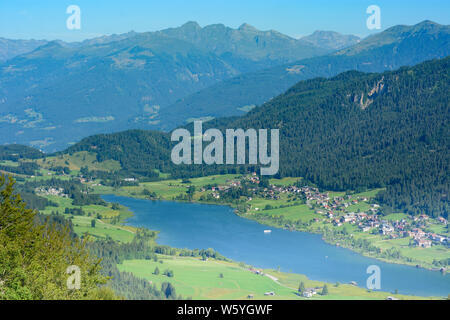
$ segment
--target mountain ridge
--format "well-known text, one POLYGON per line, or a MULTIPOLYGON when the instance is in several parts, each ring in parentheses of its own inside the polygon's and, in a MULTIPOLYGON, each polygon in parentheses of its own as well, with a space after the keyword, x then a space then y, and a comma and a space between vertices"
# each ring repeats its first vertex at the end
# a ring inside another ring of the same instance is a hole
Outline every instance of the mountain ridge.
POLYGON ((412 65, 435 58, 441 58, 450 54, 450 27, 428 21, 424 21, 412 26, 395 26, 363 40, 351 47, 343 49, 329 55, 310 58, 279 66, 237 76, 219 83, 195 93, 176 102, 166 109, 166 113, 161 115, 161 123, 167 126, 154 126, 161 129, 169 130, 175 126, 186 123, 186 119, 180 115, 188 113, 191 118, 212 118, 244 114, 245 110, 261 104, 280 94, 299 81, 319 77, 330 77, 348 70, 359 70, 365 72, 379 72, 396 69, 402 66, 412 65))
POLYGON ((0 143, 24 143, 53 151, 64 148, 70 143, 90 134, 123 130, 129 128, 147 128, 158 124, 157 116, 168 106, 181 98, 226 79, 242 74, 258 70, 303 56, 321 54, 326 51, 277 33, 251 30, 247 25, 238 30, 219 25, 213 25, 202 28, 194 23, 187 23, 181 27, 146 33, 131 33, 96 38, 79 43, 68 44, 57 40, 48 42, 33 50, 15 57, 0 65, 0 143))

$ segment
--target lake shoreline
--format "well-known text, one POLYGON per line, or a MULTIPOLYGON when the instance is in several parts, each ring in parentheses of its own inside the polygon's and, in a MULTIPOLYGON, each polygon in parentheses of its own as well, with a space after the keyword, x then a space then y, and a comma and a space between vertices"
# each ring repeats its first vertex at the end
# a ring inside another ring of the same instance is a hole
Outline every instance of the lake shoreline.
MULTIPOLYGON (((143 197, 133 197, 120 195, 116 193, 112 193, 111 195, 133 199, 138 200, 144 200, 152 202, 180 203, 186 204, 207 205, 212 206, 223 207, 229 209, 233 214, 239 218, 247 218, 243 220, 253 221, 263 226, 269 226, 281 230, 292 231, 296 231, 301 233, 321 235, 320 233, 307 231, 303 230, 290 230, 286 228, 280 228, 279 226, 271 225, 266 223, 262 223, 256 219, 252 219, 243 215, 239 214, 232 206, 225 204, 210 203, 206 203, 201 201, 191 201, 177 200, 155 199, 150 199, 143 197)), ((371 256, 362 254, 359 252, 343 246, 339 246, 344 249, 350 250, 356 254, 359 255, 389 264, 402 265, 410 267, 414 267, 413 265, 403 264, 385 260, 371 256)), ((336 244, 329 241, 322 236, 320 240, 327 244, 338 247, 336 244)), ((233 261, 240 261, 233 258, 229 258, 228 255, 224 254, 227 258, 233 261)), ((223 254, 219 248, 212 248, 223 254)), ((420 268, 429 271, 436 271, 425 268, 420 268)), ((124 224, 129 223, 129 221, 125 221, 124 224)), ((131 211, 134 213, 128 206, 127 208, 131 211)), ((317 280, 320 281, 327 281, 325 280, 317 280)), ((415 295, 419 297, 419 294, 415 295)), ((121 203, 122 205, 127 206, 125 205, 121 203)))
MULTIPOLYGON (((182 203, 189 203, 221 206, 230 208, 233 212, 238 217, 254 221, 266 226, 290 231, 304 232, 312 234, 318 234, 322 236, 322 240, 328 244, 348 249, 365 257, 372 258, 383 262, 414 267, 435 272, 439 272, 446 275, 446 270, 443 271, 439 268, 434 268, 413 263, 401 260, 401 261, 384 258, 376 255, 371 255, 364 251, 351 246, 343 245, 337 240, 332 240, 325 237, 324 236, 323 232, 318 232, 314 230, 306 229, 294 229, 288 228, 274 224, 266 223, 268 222, 261 220, 263 219, 254 218, 247 213, 249 212, 241 213, 230 203, 219 204, 215 202, 195 200, 190 201, 178 199, 166 199, 162 198, 158 199, 150 199, 145 197, 139 196, 134 196, 130 195, 129 197, 136 199, 146 200, 153 201, 168 201, 182 203)), ((120 196, 120 193, 112 193, 115 195, 120 196)))

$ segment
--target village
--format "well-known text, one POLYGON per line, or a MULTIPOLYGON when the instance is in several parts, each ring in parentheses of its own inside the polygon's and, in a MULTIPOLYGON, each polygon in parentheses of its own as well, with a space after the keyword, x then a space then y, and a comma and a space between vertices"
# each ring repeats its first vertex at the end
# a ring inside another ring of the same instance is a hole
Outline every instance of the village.
MULTIPOLYGON (((446 227, 449 221, 442 217, 434 219, 424 214, 417 216, 392 221, 386 220, 380 212, 380 206, 371 199, 351 194, 331 197, 328 192, 320 192, 317 187, 295 185, 281 186, 272 184, 262 183, 259 176, 254 174, 231 180, 225 185, 204 187, 201 191, 211 190, 210 197, 217 200, 227 197, 233 191, 245 189, 244 194, 249 202, 256 197, 273 200, 280 200, 283 194, 295 199, 300 199, 323 218, 314 218, 314 222, 322 222, 338 227, 348 224, 357 226, 360 232, 382 235, 385 239, 410 238, 410 245, 423 248, 428 248, 434 245, 450 246, 450 238, 445 235, 424 231, 432 224, 439 224, 446 227), (354 212, 348 209, 361 203, 365 203, 368 209, 364 211, 358 210, 354 212)), ((263 211, 264 208, 255 207, 254 211, 263 211)), ((269 205, 266 209, 273 209, 269 205)))

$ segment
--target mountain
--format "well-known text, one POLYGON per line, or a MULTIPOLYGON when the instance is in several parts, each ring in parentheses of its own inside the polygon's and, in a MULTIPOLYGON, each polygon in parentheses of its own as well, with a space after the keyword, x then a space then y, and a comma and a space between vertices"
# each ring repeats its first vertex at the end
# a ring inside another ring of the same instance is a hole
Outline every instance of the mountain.
MULTIPOLYGON (((210 25, 202 28, 195 22, 189 22, 178 28, 171 28, 156 32, 163 35, 193 43, 207 50, 212 51, 219 55, 232 53, 254 60, 260 60, 266 58, 271 61, 276 61, 280 63, 318 55, 351 46, 359 41, 358 37, 351 35, 342 35, 336 32, 328 31, 317 31, 310 35, 297 40, 273 30, 267 31, 260 31, 244 22, 238 29, 233 29, 220 24, 210 25)), ((46 40, 28 40, 0 38, 0 63, 20 55, 28 53, 50 42, 46 40)), ((57 41, 60 45, 71 48, 78 48, 84 46, 103 44, 123 40, 140 34, 133 31, 127 33, 96 37, 79 42, 71 42, 57 41)))
MULTIPOLYGON (((224 131, 228 128, 280 129, 280 168, 278 176, 300 176, 324 189, 341 191, 352 190, 362 191, 368 188, 387 188, 378 195, 378 200, 384 205, 383 212, 408 212, 414 214, 424 213, 434 216, 442 215, 447 218, 449 210, 450 129, 449 125, 450 57, 428 61, 413 67, 403 67, 396 71, 377 73, 346 72, 330 79, 317 78, 300 82, 283 94, 249 112, 245 116, 217 119, 204 123, 204 128, 218 128, 224 131)), ((92 136, 69 148, 66 152, 88 151, 97 153, 97 161, 111 159, 119 161, 123 169, 130 174, 148 175, 156 169, 170 174, 174 177, 199 176, 216 173, 236 172, 236 168, 231 166, 176 166, 170 161, 171 143, 169 133, 133 130, 113 134, 92 136)), ((252 171, 256 168, 247 168, 252 171)))
POLYGON ((330 31, 315 31, 314 33, 308 36, 301 38, 300 40, 307 42, 315 46, 328 49, 331 51, 335 51, 349 47, 354 45, 360 42, 362 40, 358 37, 353 35, 343 35, 336 32, 330 31))
POLYGON ((15 40, 0 38, 0 63, 1 63, 14 57, 26 53, 28 53, 43 45, 48 42, 44 40, 15 40))
MULTIPOLYGON (((29 53, 42 46, 51 41, 43 40, 36 40, 32 39, 30 40, 10 39, 0 38, 0 64, 15 57, 24 54, 29 53)), ((108 36, 103 36, 85 40, 80 42, 66 42, 58 40, 56 42, 62 46, 74 48, 80 47, 88 45, 101 44, 117 41, 132 37, 138 34, 132 31, 127 33, 117 35, 115 34, 108 36)))
POLYGON ((112 35, 96 37, 91 39, 87 39, 80 42, 60 42, 63 46, 74 47, 79 47, 93 45, 97 45, 109 43, 122 40, 131 38, 136 36, 140 33, 133 32, 135 31, 131 31, 126 33, 120 34, 112 34, 112 35))
POLYGON ((411 66, 429 59, 445 57, 450 54, 450 27, 437 24, 430 21, 425 21, 413 26, 395 26, 375 35, 371 36, 352 46, 328 55, 306 59, 256 72, 240 75, 202 90, 178 101, 167 108, 165 113, 159 116, 159 128, 170 129, 178 125, 185 123, 188 118, 213 118, 243 114, 255 106, 263 103, 280 94, 299 81, 319 77, 330 77, 349 70, 357 70, 367 72, 381 72, 387 70, 394 70, 402 66, 411 66))
POLYGON ((245 24, 236 30, 220 25, 215 25, 202 28, 191 22, 177 28, 164 30, 159 32, 133 33, 96 38, 78 43, 66 43, 59 41, 51 41, 30 52, 15 57, 0 65, 0 143, 18 143, 32 145, 48 151, 61 149, 87 135, 103 132, 110 132, 132 128, 150 128, 159 124, 158 116, 165 107, 195 92, 243 73, 252 72, 281 63, 328 52, 305 42, 288 37, 274 31, 259 31, 245 24))
POLYGON ((221 24, 210 25, 202 28, 195 22, 189 22, 178 28, 173 28, 164 30, 159 33, 169 37, 186 41, 195 45, 205 50, 213 52, 219 56, 232 54, 239 57, 256 61, 264 60, 271 64, 280 64, 308 57, 322 55, 333 50, 326 46, 318 45, 302 39, 298 40, 285 35, 273 30, 265 31, 261 31, 250 25, 245 23, 241 25, 238 29, 233 29, 221 24))

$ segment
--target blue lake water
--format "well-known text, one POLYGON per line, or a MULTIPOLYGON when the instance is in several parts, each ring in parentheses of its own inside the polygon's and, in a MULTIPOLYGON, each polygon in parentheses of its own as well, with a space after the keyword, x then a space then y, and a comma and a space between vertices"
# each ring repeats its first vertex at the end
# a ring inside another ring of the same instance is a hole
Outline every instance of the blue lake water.
POLYGON ((381 270, 381 291, 393 292, 396 288, 399 293, 427 296, 447 296, 450 292, 450 276, 438 272, 402 265, 386 263, 360 255, 349 250, 324 243, 320 235, 273 228, 236 216, 231 208, 224 206, 207 205, 165 201, 151 201, 108 195, 103 197, 106 201, 119 203, 129 208, 135 215, 127 221, 131 225, 160 231, 158 243, 179 248, 200 249, 212 248, 227 257, 235 261, 241 261, 259 268, 276 268, 280 267, 281 271, 305 274, 311 279, 333 283, 337 282, 344 283, 355 281, 363 288, 369 276, 366 272, 368 265, 378 265, 381 270), (268 235, 263 232, 267 229, 273 230, 268 235))

